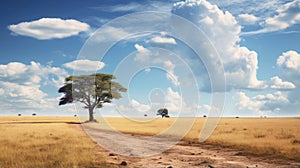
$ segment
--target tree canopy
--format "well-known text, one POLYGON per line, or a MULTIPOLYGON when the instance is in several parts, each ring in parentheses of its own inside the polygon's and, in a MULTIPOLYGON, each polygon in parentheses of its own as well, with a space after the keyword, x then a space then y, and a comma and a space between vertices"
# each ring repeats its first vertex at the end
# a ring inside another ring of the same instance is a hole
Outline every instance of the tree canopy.
POLYGON ((162 108, 157 111, 157 115, 161 115, 163 119, 164 117, 168 118, 170 117, 168 114, 168 109, 166 108, 162 108))
POLYGON ((111 103, 112 99, 119 99, 122 97, 120 92, 125 92, 128 90, 119 83, 112 81, 117 78, 113 74, 108 74, 96 73, 98 74, 84 75, 74 76, 70 76, 65 79, 65 84, 57 91, 60 93, 64 93, 64 96, 59 100, 59 105, 64 105, 69 103, 78 102, 83 103, 85 108, 89 110, 89 121, 94 121, 94 109, 103 107, 103 103, 111 103))

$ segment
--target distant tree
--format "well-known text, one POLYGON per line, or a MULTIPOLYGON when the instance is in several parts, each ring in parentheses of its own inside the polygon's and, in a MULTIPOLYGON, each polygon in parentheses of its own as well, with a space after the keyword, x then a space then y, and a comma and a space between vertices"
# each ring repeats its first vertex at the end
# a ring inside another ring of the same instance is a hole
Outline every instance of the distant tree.
POLYGON ((161 115, 163 119, 164 117, 168 118, 170 117, 168 114, 168 109, 166 108, 162 108, 157 111, 157 115, 161 115))
POLYGON ((121 98, 121 92, 125 92, 128 90, 120 84, 116 82, 112 81, 116 77, 110 74, 104 74, 99 73, 95 74, 87 75, 74 76, 70 76, 65 79, 65 84, 57 92, 66 94, 59 100, 59 105, 64 105, 68 103, 79 102, 84 104, 84 108, 88 109, 89 113, 89 121, 95 121, 94 116, 94 108, 103 108, 103 103, 111 103, 112 99, 117 99, 121 98))
POLYGON ((19 116, 23 115, 19 113, 18 116, 19 116))
POLYGON ((144 113, 144 117, 147 117, 149 115, 145 114, 144 113))
POLYGON ((36 116, 36 113, 33 113, 32 116, 36 116))
POLYGON ((205 118, 208 116, 204 115, 202 116, 205 118))

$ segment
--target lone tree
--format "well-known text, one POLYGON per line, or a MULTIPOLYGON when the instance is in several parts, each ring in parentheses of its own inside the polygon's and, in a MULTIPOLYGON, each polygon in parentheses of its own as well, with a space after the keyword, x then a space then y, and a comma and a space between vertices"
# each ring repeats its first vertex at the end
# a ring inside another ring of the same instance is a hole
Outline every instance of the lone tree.
POLYGON ((170 116, 168 114, 168 109, 166 108, 162 108, 157 111, 157 115, 161 115, 163 119, 163 117, 169 118, 170 116))
POLYGON ((59 100, 59 105, 64 105, 68 103, 79 102, 84 103, 84 108, 88 109, 89 113, 89 121, 95 121, 94 116, 94 109, 103 107, 103 103, 111 103, 111 99, 121 99, 121 95, 120 92, 125 92, 128 90, 120 84, 116 82, 112 81, 116 77, 110 74, 104 74, 99 73, 95 74, 87 75, 74 76, 70 76, 65 79, 65 84, 57 92, 66 94, 59 100))

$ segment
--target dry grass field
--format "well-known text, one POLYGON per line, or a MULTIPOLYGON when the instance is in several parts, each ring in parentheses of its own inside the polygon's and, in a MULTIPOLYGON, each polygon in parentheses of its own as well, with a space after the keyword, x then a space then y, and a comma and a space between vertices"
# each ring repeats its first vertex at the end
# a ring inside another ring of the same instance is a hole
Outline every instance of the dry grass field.
MULTIPOLYGON (((20 117, 0 117, 0 167, 83 167, 111 167, 105 163, 105 156, 101 156, 97 150, 97 145, 82 131, 74 127, 78 121, 76 117, 20 117)), ((254 155, 275 158, 281 158, 294 160, 300 163, 300 118, 222 118, 213 134, 205 143, 225 147, 233 148, 241 150, 241 155, 254 155)), ((176 118, 167 118, 163 119, 159 118, 146 122, 147 119, 136 119, 132 120, 123 118, 105 118, 106 121, 115 129, 125 133, 145 135, 154 135, 160 133, 170 127, 175 122, 176 118)), ((197 143, 200 131, 206 118, 197 118, 194 123, 192 129, 185 135, 184 140, 188 142, 197 143)), ((88 123, 88 125, 102 129, 106 129, 101 122, 99 123, 88 123)), ((183 117, 182 121, 186 121, 183 117)))
POLYGON ((232 147, 240 149, 246 153, 261 156, 267 156, 285 158, 294 160, 300 162, 300 118, 269 118, 245 119, 241 118, 239 119, 222 119, 213 135, 208 139, 207 143, 215 144, 227 147, 232 147))
POLYGON ((62 167, 66 168, 75 167, 90 167, 102 165, 104 166, 104 159, 96 152, 96 145, 83 131, 79 131, 73 128, 73 126, 67 123, 75 123, 79 121, 74 117, 0 117, 0 168, 45 167, 62 167))
MULTIPOLYGON (((242 154, 268 157, 275 158, 281 158, 294 160, 300 162, 300 118, 222 118, 214 132, 204 144, 209 144, 238 149, 242 150, 242 154)), ((145 135, 155 135, 169 128, 175 122, 176 118, 164 118, 166 119, 159 118, 155 119, 150 122, 146 122, 147 119, 138 119, 110 118, 105 118, 105 121, 109 123, 113 129, 118 130, 123 133, 127 133, 145 135)), ((198 140, 201 128, 206 118, 197 118, 191 130, 185 135, 184 140, 194 143, 199 141, 198 140)), ((88 125, 102 129, 108 129, 103 127, 103 124, 90 124, 88 125)))

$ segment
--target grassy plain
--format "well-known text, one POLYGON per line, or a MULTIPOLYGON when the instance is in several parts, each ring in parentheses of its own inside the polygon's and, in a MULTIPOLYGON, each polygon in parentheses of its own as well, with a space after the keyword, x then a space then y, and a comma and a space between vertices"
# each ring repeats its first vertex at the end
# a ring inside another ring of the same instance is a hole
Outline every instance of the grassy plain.
MULTIPOLYGON (((84 167, 110 167, 105 164, 105 156, 101 156, 96 150, 97 146, 84 132, 74 128, 74 125, 79 123, 77 117, 0 117, 0 167, 84 167)), ((300 162, 300 118, 222 118, 213 134, 203 143, 238 149, 244 154, 291 159, 300 162)), ((156 135, 170 128, 178 119, 174 118, 138 119, 112 118, 105 118, 105 121, 109 123, 112 128, 121 132, 126 133, 145 135, 156 135)), ((188 142, 198 142, 198 138, 202 127, 205 122, 205 118, 196 118, 190 130, 186 134, 183 139, 188 142)), ((88 123, 88 125, 102 129, 107 129, 102 121, 99 123, 88 123)), ((183 118, 181 122, 188 120, 183 118)), ((180 130, 179 126, 176 130, 180 130)))
MULTIPOLYGON (((260 156, 275 157, 294 160, 300 162, 300 118, 222 118, 217 126, 216 130, 213 133, 204 143, 209 144, 232 148, 240 149, 243 154, 248 154, 260 156)), ((114 118, 105 118, 105 120, 112 128, 121 132, 126 133, 145 135, 155 135, 164 131, 168 128, 173 126, 173 124, 178 119, 174 118, 159 118, 146 122, 150 119, 136 119, 114 118)), ((205 122, 206 118, 197 118, 189 132, 185 135, 183 139, 190 142, 198 142, 199 135, 202 127, 205 122)), ((101 124, 89 124, 95 127, 102 129, 107 129, 101 124)), ((181 122, 188 119, 183 118, 181 122)), ((175 129, 179 131, 180 127, 175 129)))
POLYGON ((104 159, 96 152, 96 145, 83 131, 79 131, 73 128, 74 126, 67 123, 78 123, 78 120, 74 117, 0 117, 0 168, 45 167, 62 167, 66 168, 75 167, 90 167, 104 165, 104 159))

